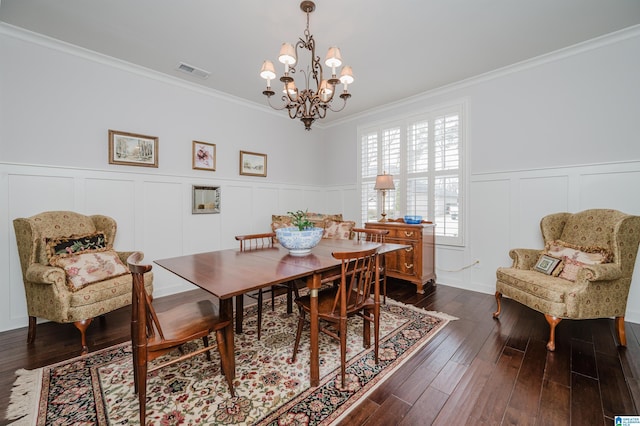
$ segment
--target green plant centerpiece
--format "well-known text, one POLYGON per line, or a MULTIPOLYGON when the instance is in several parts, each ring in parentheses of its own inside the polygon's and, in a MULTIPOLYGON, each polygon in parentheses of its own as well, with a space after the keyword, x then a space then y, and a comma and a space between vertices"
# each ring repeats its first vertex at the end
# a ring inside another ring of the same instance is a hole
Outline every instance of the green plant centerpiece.
POLYGON ((291 223, 295 226, 276 229, 276 236, 281 245, 287 249, 291 255, 305 255, 311 252, 311 249, 317 245, 320 241, 324 232, 323 228, 317 227, 309 220, 307 211, 298 210, 295 212, 287 212, 291 218, 291 223))
POLYGON ((308 229, 313 227, 313 223, 308 219, 308 210, 303 211, 299 210, 295 212, 286 212, 291 216, 292 220, 292 224, 296 226, 301 231, 308 229))

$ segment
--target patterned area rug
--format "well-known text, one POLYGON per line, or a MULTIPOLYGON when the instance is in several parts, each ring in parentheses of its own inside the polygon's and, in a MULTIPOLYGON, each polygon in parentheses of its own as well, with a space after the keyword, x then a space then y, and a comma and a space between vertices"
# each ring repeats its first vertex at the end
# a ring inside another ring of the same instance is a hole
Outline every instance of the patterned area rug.
MULTIPOLYGON (((440 330, 453 318, 443 314, 425 311, 387 299, 387 304, 381 306, 381 344, 378 366, 373 360, 373 341, 370 349, 362 349, 362 322, 358 317, 349 320, 347 387, 340 391, 335 384, 340 385, 340 359, 338 342, 320 333, 320 386, 309 389, 309 331, 304 332, 296 363, 290 362, 298 314, 286 315, 286 297, 278 297, 275 312, 270 310, 270 301, 264 305, 261 341, 256 338, 256 305, 247 307, 244 320, 244 334, 235 336, 236 358, 235 396, 230 396, 216 353, 212 350, 212 363, 202 355, 157 371, 150 375, 147 382, 147 423, 163 425, 328 425, 343 416, 440 330)), ((7 416, 16 425, 75 425, 138 424, 138 400, 133 389, 131 346, 126 343, 33 371, 19 370, 7 416)), ((178 351, 165 356, 177 356, 178 351)))

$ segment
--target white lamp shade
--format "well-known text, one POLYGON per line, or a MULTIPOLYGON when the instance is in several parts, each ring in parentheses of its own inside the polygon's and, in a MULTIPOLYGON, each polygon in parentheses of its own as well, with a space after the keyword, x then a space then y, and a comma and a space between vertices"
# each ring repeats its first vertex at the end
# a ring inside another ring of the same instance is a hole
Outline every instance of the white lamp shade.
POLYGON ((296 84, 295 86, 295 81, 291 81, 291 82, 284 84, 282 93, 287 94, 287 90, 290 97, 295 98, 297 91, 296 84))
POLYGON ((327 80, 322 80, 319 92, 321 100, 325 102, 329 100, 332 96, 333 92, 333 88, 332 85, 327 82, 327 80))
POLYGON ((342 65, 342 60, 339 48, 337 47, 330 47, 326 56, 325 60, 325 64, 329 67, 334 68, 338 67, 342 65))
POLYGON ((375 184, 374 189, 377 190, 394 190, 395 188, 393 177, 392 175, 384 174, 380 175, 377 175, 375 184))
POLYGON ((275 79, 276 76, 274 66, 272 62, 266 59, 263 63, 260 73, 260 77, 267 80, 275 79))
POLYGON ((353 74, 351 66, 346 66, 342 68, 342 69, 340 77, 340 80, 342 84, 347 85, 351 84, 355 81, 354 80, 353 74))
POLYGON ((295 64, 297 60, 295 51, 293 46, 289 43, 283 43, 281 47, 278 59, 281 63, 285 64, 290 66, 295 64))

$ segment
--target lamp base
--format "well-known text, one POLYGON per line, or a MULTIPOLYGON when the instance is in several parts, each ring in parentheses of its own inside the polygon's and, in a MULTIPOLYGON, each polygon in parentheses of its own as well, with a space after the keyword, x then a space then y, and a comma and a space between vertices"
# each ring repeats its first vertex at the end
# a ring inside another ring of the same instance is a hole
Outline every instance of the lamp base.
POLYGON ((377 221, 380 222, 386 222, 389 220, 386 218, 386 214, 387 213, 383 212, 381 214, 382 217, 377 221))

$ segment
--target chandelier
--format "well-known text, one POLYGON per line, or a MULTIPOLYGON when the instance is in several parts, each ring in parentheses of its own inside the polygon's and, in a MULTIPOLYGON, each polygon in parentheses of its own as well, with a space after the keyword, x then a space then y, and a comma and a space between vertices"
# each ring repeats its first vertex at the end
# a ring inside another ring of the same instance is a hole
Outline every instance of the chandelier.
POLYGON ((289 43, 283 43, 278 58, 280 62, 284 64, 284 73, 279 79, 283 84, 282 105, 274 106, 271 102, 271 98, 275 93, 271 87, 271 80, 275 79, 276 75, 273 63, 265 59, 260 72, 260 76, 267 80, 267 88, 262 92, 266 97, 270 106, 277 110, 287 109, 290 119, 299 118, 304 124, 306 130, 311 130, 312 123, 317 119, 325 118, 328 109, 339 113, 346 105, 347 99, 352 96, 348 92, 348 85, 354 82, 351 66, 344 66, 341 71, 339 79, 336 75, 336 69, 342 65, 340 50, 336 47, 330 47, 325 60, 325 65, 331 69, 331 77, 325 80, 323 76, 323 69, 319 58, 315 53, 315 40, 309 30, 309 14, 315 10, 315 3, 311 1, 302 1, 299 8, 306 13, 307 21, 304 37, 299 39, 295 46, 289 43), (297 88, 293 76, 297 72, 298 49, 307 49, 311 55, 311 63, 306 70, 300 69, 305 84, 303 89, 297 88), (338 83, 343 84, 343 91, 339 96, 344 102, 339 109, 332 108, 332 103, 338 83))

